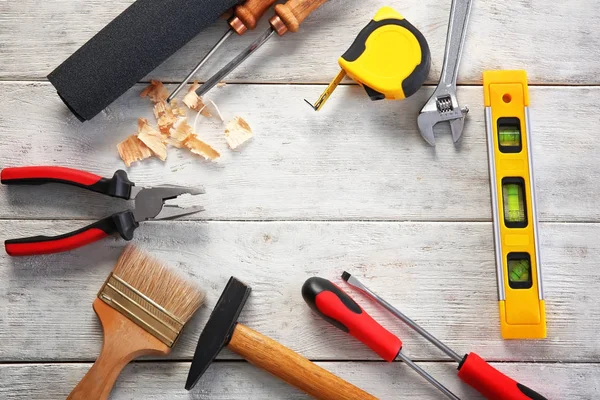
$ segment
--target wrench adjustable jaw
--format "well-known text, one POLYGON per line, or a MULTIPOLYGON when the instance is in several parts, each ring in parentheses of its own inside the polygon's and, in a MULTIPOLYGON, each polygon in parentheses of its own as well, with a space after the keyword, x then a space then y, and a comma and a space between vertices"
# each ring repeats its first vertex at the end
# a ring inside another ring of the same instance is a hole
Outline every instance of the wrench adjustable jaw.
POLYGON ((421 135, 431 146, 435 146, 435 140, 432 128, 438 123, 444 121, 449 121, 453 139, 455 143, 460 139, 464 126, 464 121, 469 108, 459 106, 456 94, 456 88, 458 72, 462 50, 465 41, 472 0, 452 0, 443 66, 439 84, 421 111, 418 117, 418 125, 421 135))
POLYGON ((463 130, 465 118, 469 110, 468 107, 460 108, 458 104, 455 87, 448 88, 440 85, 424 106, 417 119, 419 130, 422 136, 431 146, 435 146, 435 140, 433 131, 433 127, 438 123, 444 121, 449 121, 454 144, 460 139, 463 130))

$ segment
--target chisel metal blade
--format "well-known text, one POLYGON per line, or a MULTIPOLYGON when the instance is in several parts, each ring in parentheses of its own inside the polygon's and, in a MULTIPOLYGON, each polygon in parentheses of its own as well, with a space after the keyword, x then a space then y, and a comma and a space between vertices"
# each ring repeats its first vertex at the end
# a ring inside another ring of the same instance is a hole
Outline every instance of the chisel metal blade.
POLYGON ((243 51, 231 61, 196 90, 196 94, 200 96, 204 95, 245 60, 255 51, 263 45, 276 32, 272 27, 267 30, 243 51))

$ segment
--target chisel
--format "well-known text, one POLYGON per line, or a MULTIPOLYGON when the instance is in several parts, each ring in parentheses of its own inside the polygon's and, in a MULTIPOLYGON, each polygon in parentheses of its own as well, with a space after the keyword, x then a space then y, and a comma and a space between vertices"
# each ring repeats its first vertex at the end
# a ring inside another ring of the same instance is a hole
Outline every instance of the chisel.
POLYGON ((170 95, 167 100, 168 104, 173 99, 217 50, 234 32, 241 36, 249 30, 255 29, 257 23, 276 0, 247 0, 244 4, 235 6, 233 11, 233 15, 228 21, 230 27, 222 37, 200 61, 196 66, 177 87, 170 95))
POLYGON ((348 333, 370 348, 386 361, 390 362, 397 358, 405 363, 449 398, 456 400, 461 400, 434 378, 416 364, 402 352, 402 341, 379 324, 339 287, 328 280, 317 277, 312 277, 305 282, 302 288, 302 296, 311 309, 317 313, 327 321, 338 328, 348 333))
POLYGON ((289 31, 294 32, 298 31, 301 23, 315 10, 328 0, 289 0, 283 4, 277 4, 274 9, 276 15, 269 20, 271 27, 260 36, 242 52, 231 61, 196 90, 196 95, 201 96, 205 94, 245 60, 255 51, 265 43, 276 33, 281 36, 289 31))
POLYGON ((358 289, 385 308, 395 316, 400 319, 451 358, 458 363, 458 377, 490 400, 547 400, 546 398, 502 373, 493 367, 477 354, 472 352, 462 357, 417 324, 412 320, 390 304, 373 292, 348 272, 342 273, 342 279, 352 286, 358 289))

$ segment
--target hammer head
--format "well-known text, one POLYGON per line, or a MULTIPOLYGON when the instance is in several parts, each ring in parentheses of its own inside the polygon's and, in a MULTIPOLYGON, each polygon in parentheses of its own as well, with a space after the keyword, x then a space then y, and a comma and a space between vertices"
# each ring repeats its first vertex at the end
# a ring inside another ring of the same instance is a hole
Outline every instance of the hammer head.
POLYGON ((251 291, 250 287, 232 276, 226 286, 211 314, 199 339, 188 375, 185 387, 187 390, 191 390, 224 346, 228 345, 235 329, 239 315, 242 310, 251 291))

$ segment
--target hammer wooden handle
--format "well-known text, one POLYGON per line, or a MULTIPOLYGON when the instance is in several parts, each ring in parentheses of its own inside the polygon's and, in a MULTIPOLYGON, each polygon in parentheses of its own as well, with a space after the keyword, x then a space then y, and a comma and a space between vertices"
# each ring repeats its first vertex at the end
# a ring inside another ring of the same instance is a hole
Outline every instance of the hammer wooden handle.
POLYGON ((376 398, 317 365, 277 342, 241 324, 237 324, 228 347, 229 349, 240 355, 252 364, 267 371, 288 383, 321 400, 376 400, 376 398))
POLYGON ((255 28, 258 21, 276 0, 247 0, 244 4, 236 6, 234 9, 234 17, 229 21, 230 25, 238 34, 242 34, 246 32, 246 30, 255 28))
POLYGON ((279 35, 283 35, 288 30, 292 32, 297 32, 302 22, 315 10, 328 0, 289 0, 284 4, 279 4, 275 6, 275 10, 276 16, 270 19, 271 24, 279 35))
POLYGON ((132 360, 143 355, 167 355, 171 349, 153 336, 135 324, 126 317, 99 299, 96 299, 93 304, 94 309, 103 326, 104 340, 101 352, 95 363, 79 383, 68 396, 67 400, 107 400, 112 389, 122 369, 132 360))

